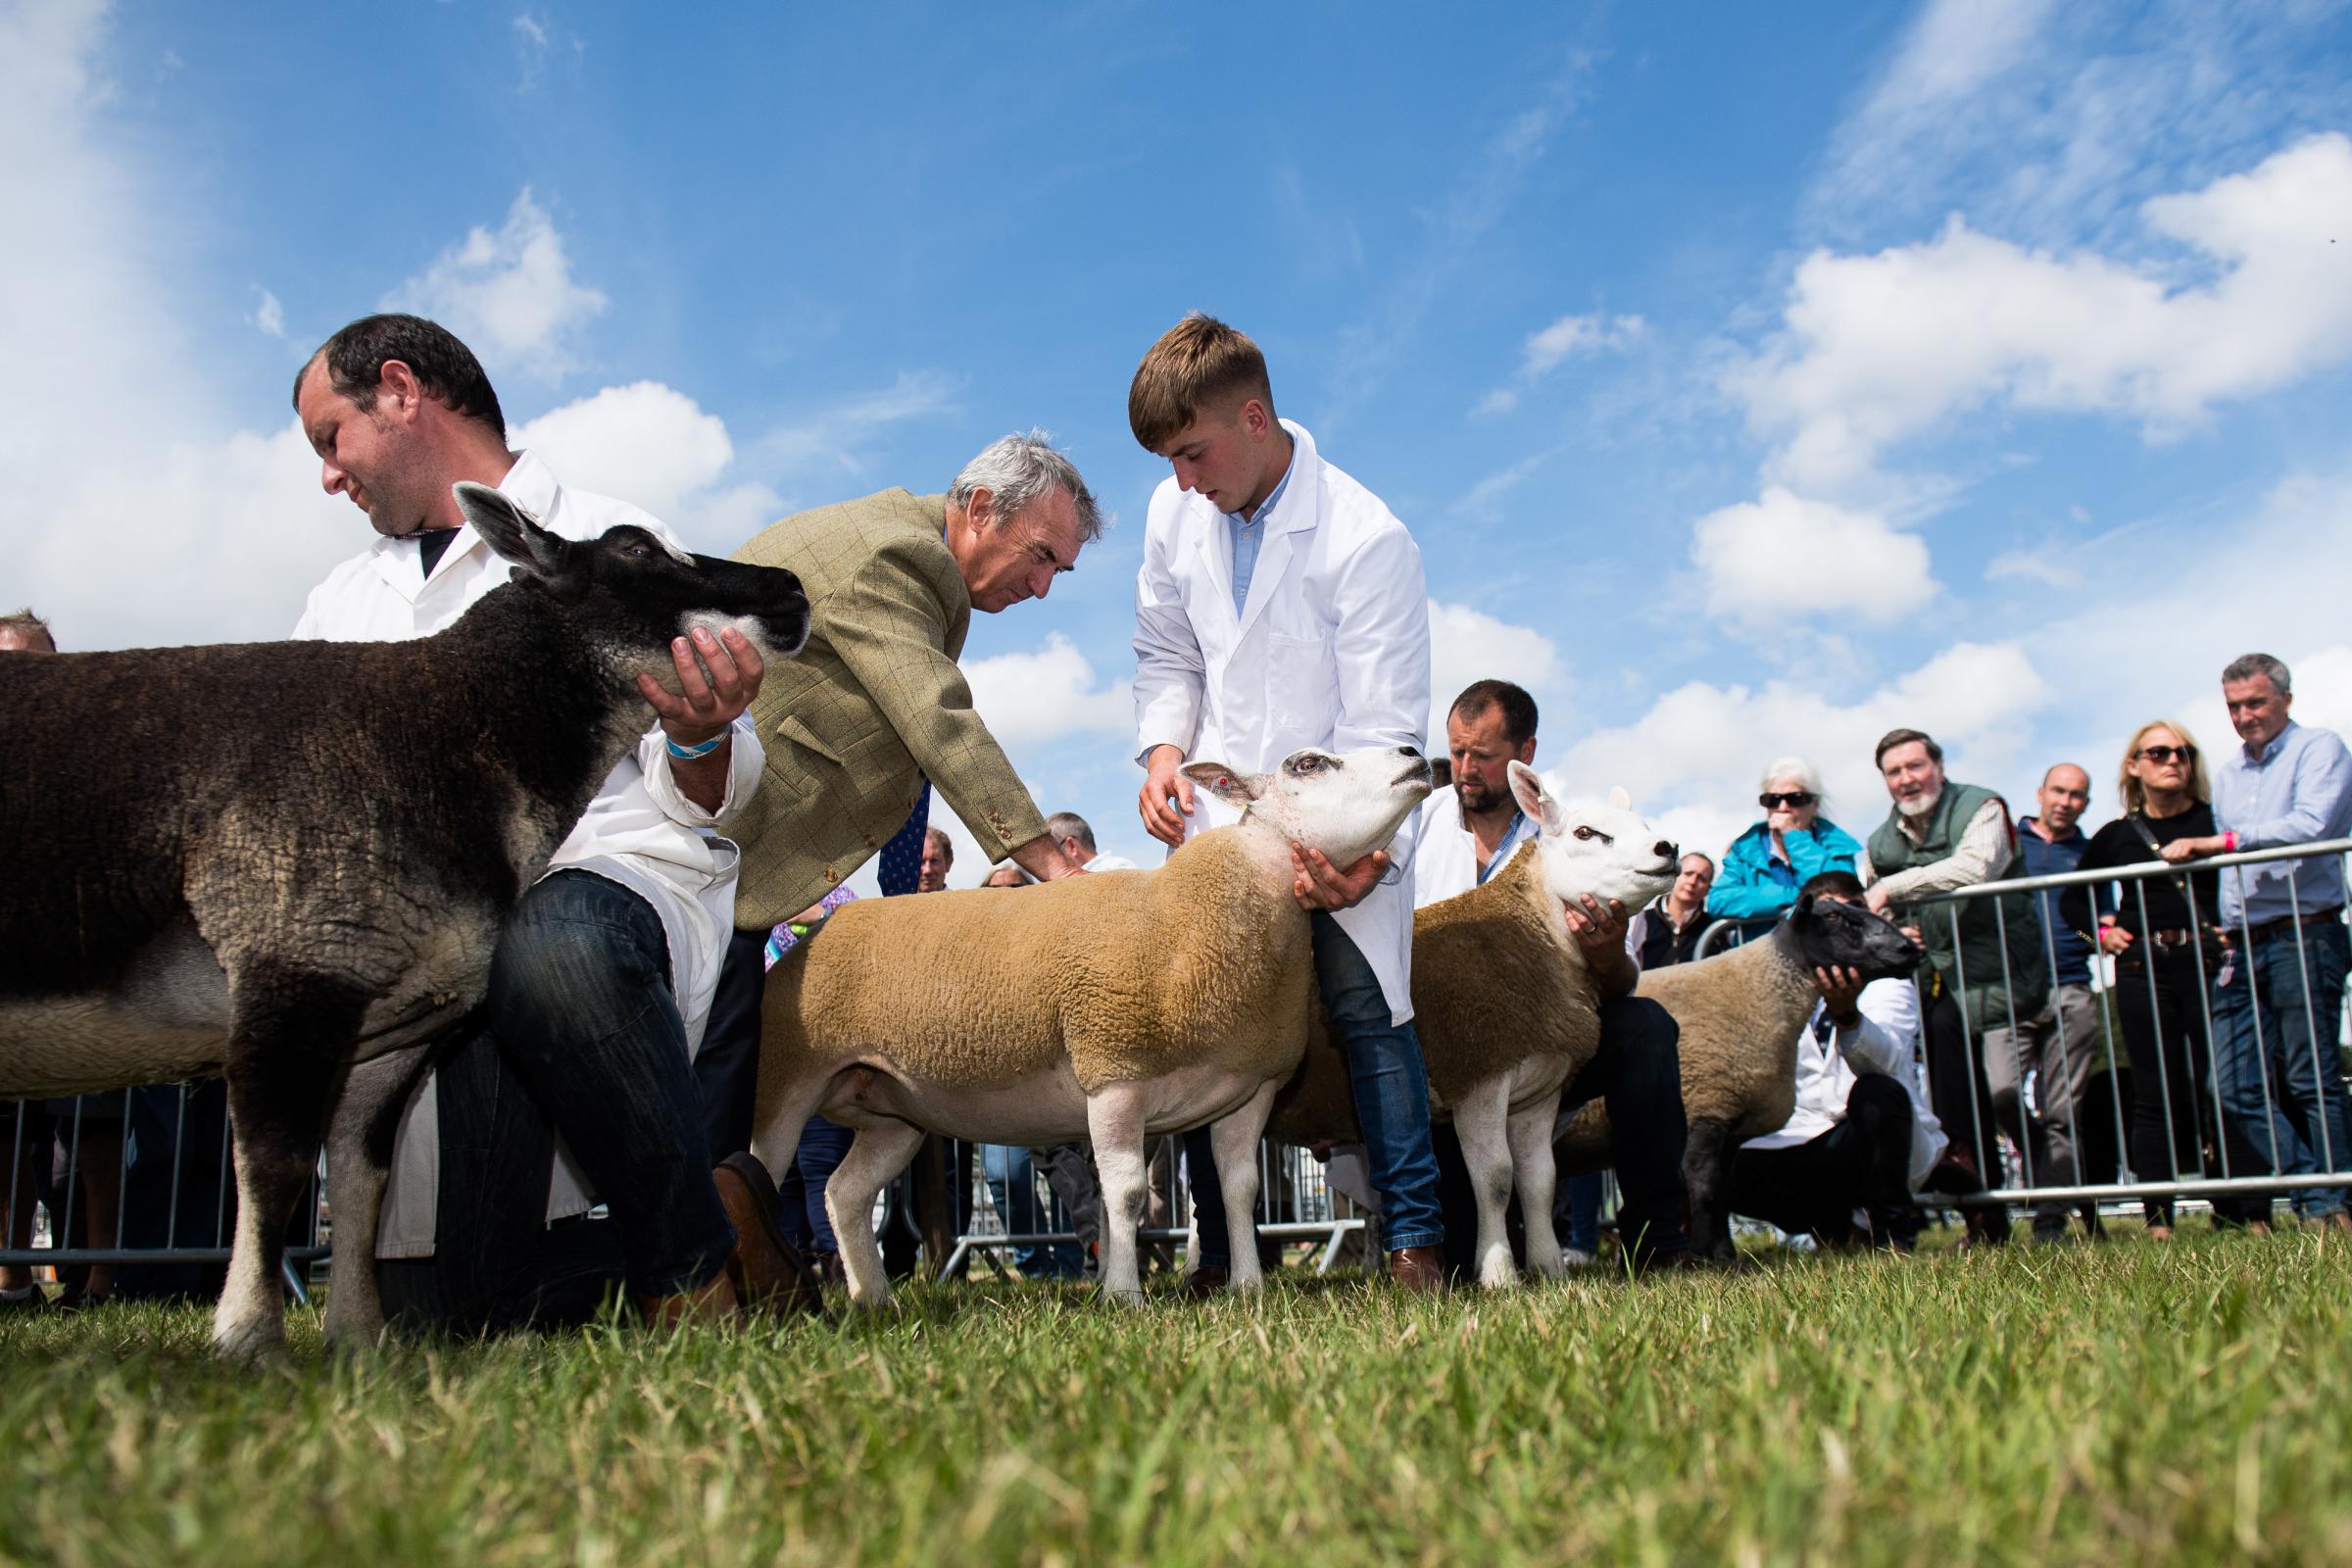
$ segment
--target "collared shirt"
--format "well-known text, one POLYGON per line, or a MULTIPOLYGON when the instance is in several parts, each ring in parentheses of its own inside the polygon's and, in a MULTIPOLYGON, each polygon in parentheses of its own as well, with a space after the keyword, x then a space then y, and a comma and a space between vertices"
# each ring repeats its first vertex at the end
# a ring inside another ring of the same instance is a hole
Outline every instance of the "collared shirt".
POLYGON ((1232 545, 1233 569, 1232 574, 1234 606, 1237 615, 1243 613, 1255 564, 1265 532, 1263 525, 1286 489, 1297 462, 1297 454, 1294 446, 1291 464, 1287 466, 1282 477, 1254 512, 1246 516, 1239 513, 1222 513, 1232 545))
MULTIPOLYGON (((2019 818, 2015 837, 2020 848, 2019 876, 2036 876, 2071 871, 2078 868, 2089 842, 2078 826, 2056 840, 2045 840, 2037 830, 2039 820, 2030 815, 2019 818)), ((2090 945, 2084 937, 2059 917, 2057 890, 2044 890, 2034 895, 2034 906, 2055 956, 2054 977, 2058 984, 2089 984, 2090 945)))
POLYGON ((1948 1140, 1926 1099, 1918 1058, 1920 1008, 1917 988, 1911 980, 1895 978, 1871 981, 1857 997, 1858 1026, 1846 1031, 1830 1027, 1824 1004, 1817 1004, 1796 1044, 1796 1102, 1789 1120, 1775 1132, 1746 1141, 1742 1147, 1763 1150, 1793 1148, 1810 1142, 1841 1123, 1852 1088, 1862 1073, 1889 1075, 1902 1084, 1913 1104, 1914 1120, 1909 1175, 1915 1188, 1942 1153, 1948 1140))
MULTIPOLYGON (((2335 732, 2291 722, 2258 756, 2242 746, 2230 750, 2216 769, 2213 808, 2219 830, 2236 833, 2239 851, 2352 836, 2352 754, 2335 732)), ((2341 857, 2333 855, 2226 868, 2222 872, 2221 912, 2226 924, 2260 923, 2295 913, 2311 914, 2343 906, 2345 890, 2341 857)))
MULTIPOLYGON (((662 920, 669 951, 672 986, 691 1054, 699 1046, 732 928, 737 848, 715 832, 749 801, 760 778, 763 753, 750 722, 737 720, 725 795, 715 813, 702 808, 676 788, 658 722, 607 778, 547 869, 579 868, 625 887, 646 900, 662 920)), ((468 525, 458 530, 428 573, 416 536, 376 538, 368 550, 340 564, 310 596, 294 636, 337 641, 396 641, 444 630, 480 599, 509 580, 510 566, 468 525)), ((402 1125, 376 1250, 381 1257, 424 1256, 432 1252, 438 1173, 437 1106, 429 1074, 413 1098, 402 1125)), ((526 451, 497 487, 553 532, 573 539, 596 538, 613 525, 631 522, 675 543, 668 527, 627 503, 563 487, 544 463, 526 451)), ((587 1181, 564 1151, 551 1185, 549 1219, 588 1208, 587 1181)))
MULTIPOLYGON (((1965 826, 1950 856, 1938 861, 1882 874, 1871 860, 1867 841, 1857 859, 1858 878, 1867 886, 1884 880, 1888 901, 1899 904, 1996 879, 2011 862, 2010 827, 2002 802, 1996 797, 1987 800, 1965 826)), ((1896 829, 1915 846, 1921 841, 1930 812, 1914 819, 1896 811, 1896 829)))

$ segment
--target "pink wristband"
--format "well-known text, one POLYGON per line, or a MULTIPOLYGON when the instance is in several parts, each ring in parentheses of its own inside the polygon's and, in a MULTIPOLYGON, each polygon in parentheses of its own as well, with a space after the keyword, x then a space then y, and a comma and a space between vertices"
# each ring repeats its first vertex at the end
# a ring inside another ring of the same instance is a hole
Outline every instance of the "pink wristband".
POLYGON ((2225 853, 2234 853, 2237 848, 2237 835, 2233 829, 2224 834, 2225 848, 2225 853))

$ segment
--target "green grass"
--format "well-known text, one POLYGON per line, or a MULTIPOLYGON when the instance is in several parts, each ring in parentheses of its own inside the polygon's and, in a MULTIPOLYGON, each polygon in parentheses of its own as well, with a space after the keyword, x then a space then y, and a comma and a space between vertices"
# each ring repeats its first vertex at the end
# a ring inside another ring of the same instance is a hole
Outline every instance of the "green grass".
POLYGON ((1072 1292, 1005 1283, 911 1291, 893 1314, 654 1342, 627 1328, 324 1357, 314 1313, 297 1313, 290 1356, 256 1374, 213 1362, 202 1311, 126 1308, 0 1328, 0 1430, 9 1434, 0 1556, 57 1563, 614 1564, 1088 1562, 1965 1561, 2096 1563, 2352 1560, 2352 1247, 2312 1234, 2213 1238, 2196 1224, 2180 1241, 1899 1258, 1773 1256, 1752 1275, 1590 1283, 1419 1301, 1357 1282, 1284 1278, 1260 1301, 1106 1311, 1072 1292))

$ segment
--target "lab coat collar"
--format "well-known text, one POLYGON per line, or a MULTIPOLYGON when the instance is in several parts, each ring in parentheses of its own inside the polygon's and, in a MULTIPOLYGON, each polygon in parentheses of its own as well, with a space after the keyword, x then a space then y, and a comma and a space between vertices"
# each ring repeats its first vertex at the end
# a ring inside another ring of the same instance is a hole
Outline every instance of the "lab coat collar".
MULTIPOLYGON (((489 549, 469 523, 462 524, 428 575, 418 572, 420 547, 416 537, 394 538, 378 537, 373 548, 373 566, 378 576, 407 602, 414 605, 431 585, 450 575, 472 551, 489 549)), ((529 451, 521 453, 496 488, 544 523, 560 502, 561 488, 549 467, 529 451)))
MULTIPOLYGON (((1314 528, 1319 521, 1319 462, 1311 436, 1304 428, 1287 419, 1280 422, 1296 443, 1288 480, 1262 523, 1266 530, 1253 572, 1248 597, 1239 619, 1240 633, 1245 635, 1281 585, 1294 547, 1292 536, 1314 528)), ((1223 560, 1227 603, 1231 602, 1231 561, 1223 560)))

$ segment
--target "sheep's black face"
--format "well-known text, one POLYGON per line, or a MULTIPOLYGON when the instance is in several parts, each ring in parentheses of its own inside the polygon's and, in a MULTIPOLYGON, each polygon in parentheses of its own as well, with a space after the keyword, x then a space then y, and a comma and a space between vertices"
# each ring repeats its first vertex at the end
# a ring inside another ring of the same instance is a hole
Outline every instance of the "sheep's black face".
POLYGON ((1924 951, 1890 922, 1858 906, 1828 898, 1800 897, 1788 918, 1806 968, 1838 966, 1855 969, 1867 980, 1906 977, 1916 971, 1924 951))

